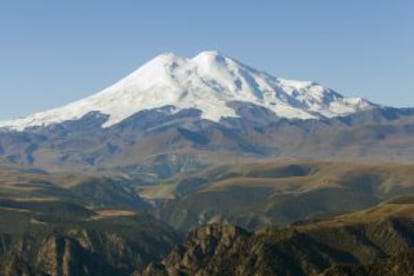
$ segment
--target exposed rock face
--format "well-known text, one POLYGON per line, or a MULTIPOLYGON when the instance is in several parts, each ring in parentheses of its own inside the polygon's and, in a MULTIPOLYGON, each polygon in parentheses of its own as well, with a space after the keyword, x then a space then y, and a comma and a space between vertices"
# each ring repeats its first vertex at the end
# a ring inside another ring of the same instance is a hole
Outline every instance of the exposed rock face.
POLYGON ((179 247, 170 254, 164 261, 164 265, 178 270, 182 267, 185 267, 188 273, 199 271, 201 275, 212 275, 222 273, 226 274, 231 272, 226 269, 238 266, 234 262, 240 259, 240 255, 246 252, 247 241, 250 234, 241 229, 231 225, 222 225, 215 224, 200 228, 189 234, 184 247, 179 247), (177 260, 181 264, 177 267, 177 260), (200 271, 202 269, 205 271, 200 271))
POLYGON ((290 275, 318 275, 322 273, 326 275, 389 275, 412 275, 414 257, 412 250, 414 243, 414 226, 409 220, 391 219, 366 225, 333 226, 320 228, 299 226, 286 229, 267 228, 255 233, 249 233, 235 226, 214 224, 202 227, 190 233, 182 246, 177 247, 159 264, 152 264, 145 269, 142 275, 290 275))
POLYGON ((58 233, 40 234, 36 236, 27 235, 21 236, 2 235, 0 249, 0 275, 43 275, 60 276, 83 275, 129 275, 135 270, 144 268, 149 262, 159 258, 171 248, 173 241, 170 236, 156 236, 144 240, 131 234, 126 236, 121 233, 101 231, 91 231, 77 228, 63 230, 58 233))
POLYGON ((53 276, 90 275, 197 275, 201 276, 214 275, 397 275, 412 275, 414 259, 414 224, 410 219, 391 218, 369 223, 357 224, 308 223, 285 228, 269 227, 253 232, 248 232, 238 227, 227 224, 213 224, 204 226, 190 232, 182 245, 177 245, 168 253, 174 241, 170 235, 154 228, 152 236, 142 236, 139 231, 88 230, 78 227, 67 227, 58 231, 43 233, 43 232, 19 235, 0 234, 0 275, 49 275, 53 276))
MULTIPOLYGON (((86 267, 88 263, 87 256, 87 251, 79 245, 79 243, 66 237, 52 236, 46 239, 39 249, 37 260, 37 264, 38 270, 45 272, 46 274, 55 276, 60 275, 87 275, 89 272, 86 267)), ((98 265, 94 270, 100 270, 98 265)))
POLYGON ((242 229, 232 225, 211 224, 197 229, 189 233, 184 244, 176 247, 172 251, 163 261, 162 264, 151 264, 143 273, 143 275, 178 275, 182 274, 187 275, 227 275, 238 272, 242 273, 243 271, 237 268, 239 267, 238 261, 245 257, 247 251, 248 241, 252 234, 242 229))

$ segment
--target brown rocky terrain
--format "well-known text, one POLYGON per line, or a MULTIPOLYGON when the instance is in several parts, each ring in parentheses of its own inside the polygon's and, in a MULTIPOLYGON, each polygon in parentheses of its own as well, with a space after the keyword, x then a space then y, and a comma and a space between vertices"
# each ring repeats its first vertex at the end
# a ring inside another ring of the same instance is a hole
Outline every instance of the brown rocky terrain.
POLYGON ((188 234, 184 244, 176 247, 161 263, 149 265, 141 275, 326 275, 412 275, 414 271, 413 263, 414 235, 414 201, 405 198, 386 203, 372 209, 324 220, 308 222, 281 228, 275 227, 266 227, 255 232, 248 232, 235 226, 215 224, 204 226, 193 231, 188 234))

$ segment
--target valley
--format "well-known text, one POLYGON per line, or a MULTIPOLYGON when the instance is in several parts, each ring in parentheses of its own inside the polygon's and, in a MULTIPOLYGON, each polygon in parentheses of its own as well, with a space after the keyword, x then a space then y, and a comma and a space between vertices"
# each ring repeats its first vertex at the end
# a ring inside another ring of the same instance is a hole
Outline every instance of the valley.
POLYGON ((100 189, 83 188, 89 177, 72 177, 41 174, 9 172, 8 182, 2 181, 0 205, 0 255, 1 273, 5 275, 169 275, 349 275, 376 275, 384 273, 388 275, 405 275, 413 269, 411 261, 414 229, 414 196, 408 194, 413 185, 410 181, 413 171, 411 165, 353 165, 345 163, 304 162, 266 162, 214 168, 199 172, 184 180, 177 176, 162 185, 175 185, 174 196, 160 201, 139 198, 139 188, 135 195, 130 191, 125 194, 125 185, 115 186, 111 180, 93 181, 100 189), (27 184, 41 181, 50 181, 46 189, 41 185, 27 189, 27 184), (210 177, 201 185, 189 185, 202 178, 210 177), (331 180, 317 183, 316 178, 331 180), (326 197, 328 187, 333 190, 326 197), (323 202, 327 198, 331 201, 323 202))

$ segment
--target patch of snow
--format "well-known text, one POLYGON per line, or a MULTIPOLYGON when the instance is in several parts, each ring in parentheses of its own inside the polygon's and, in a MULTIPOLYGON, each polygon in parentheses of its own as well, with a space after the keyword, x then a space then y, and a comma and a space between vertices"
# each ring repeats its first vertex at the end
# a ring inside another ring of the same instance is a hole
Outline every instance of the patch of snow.
POLYGON ((120 122, 139 111, 157 108, 169 105, 175 107, 174 112, 187 108, 196 108, 202 111, 202 118, 218 122, 222 117, 237 117, 235 111, 226 104, 230 101, 249 102, 270 109, 279 117, 303 119, 338 116, 372 108, 373 104, 359 98, 346 98, 331 89, 322 86, 313 82, 282 79, 254 69, 234 59, 225 56, 216 51, 204 51, 192 58, 179 57, 171 53, 161 55, 150 61, 128 76, 111 86, 94 95, 62 107, 34 114, 24 118, 0 123, 0 127, 5 127, 17 130, 22 130, 31 126, 42 126, 77 119, 92 111, 97 111, 110 116, 102 127, 109 127, 120 122))

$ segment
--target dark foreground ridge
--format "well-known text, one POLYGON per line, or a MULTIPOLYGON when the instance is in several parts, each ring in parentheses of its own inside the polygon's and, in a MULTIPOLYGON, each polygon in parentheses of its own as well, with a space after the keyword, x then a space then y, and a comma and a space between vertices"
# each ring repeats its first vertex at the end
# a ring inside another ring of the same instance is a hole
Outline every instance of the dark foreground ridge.
POLYGON ((211 225, 199 228, 188 235, 184 244, 175 248, 160 264, 150 264, 142 275, 321 275, 412 275, 414 268, 414 252, 412 247, 414 243, 414 228, 412 222, 396 219, 385 220, 366 225, 350 225, 338 227, 304 228, 278 229, 267 228, 259 232, 249 233, 232 225, 211 225))
POLYGON ((148 215, 112 211, 98 212, 86 219, 75 219, 69 216, 59 219, 55 216, 45 217, 5 208, 1 209, 0 260, 0 275, 194 275, 411 275, 414 270, 414 197, 404 197, 383 203, 373 208, 326 219, 303 222, 284 227, 264 227, 253 232, 228 224, 212 224, 199 227, 189 232, 183 242, 175 231, 148 215))

